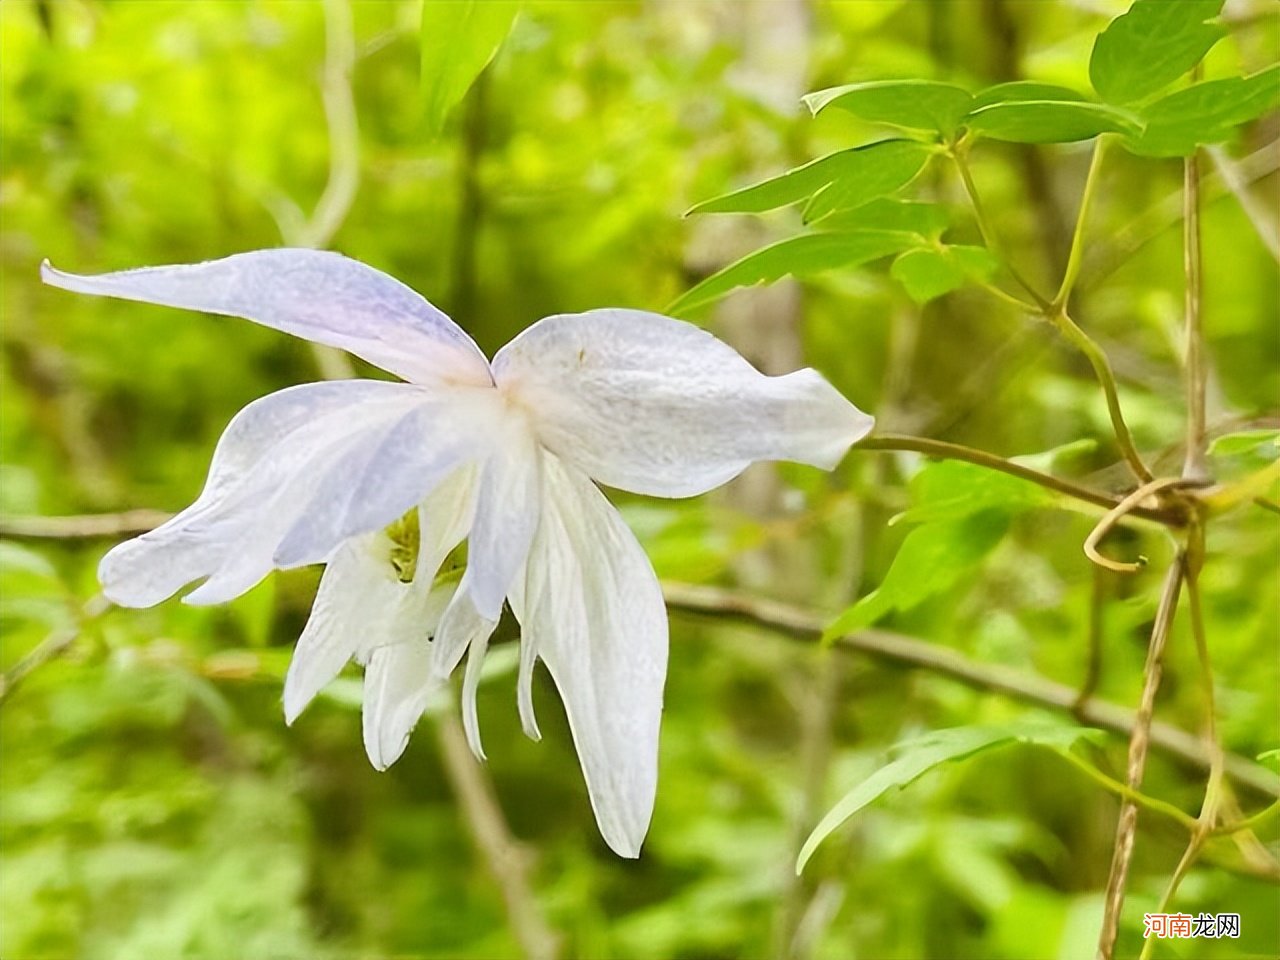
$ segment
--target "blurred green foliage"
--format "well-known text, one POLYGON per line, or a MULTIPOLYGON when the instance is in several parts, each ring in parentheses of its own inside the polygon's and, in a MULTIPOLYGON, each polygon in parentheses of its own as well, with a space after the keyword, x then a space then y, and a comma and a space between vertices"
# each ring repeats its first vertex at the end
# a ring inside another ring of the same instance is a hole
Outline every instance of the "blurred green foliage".
MULTIPOLYGON (((615 304, 659 310, 734 259, 795 237, 809 218, 836 229, 853 201, 751 217, 681 217, 690 207, 834 153, 837 174, 884 132, 873 109, 804 111, 800 94, 852 83, 927 77, 937 95, 908 97, 932 127, 993 106, 947 94, 1029 81, 1060 123, 1083 116, 1062 91, 1089 91, 1092 42, 1126 3, 965 2, 526 2, 495 59, 457 108, 442 112, 422 76, 422 4, 352 3, 359 184, 330 246, 400 277, 449 312, 490 352, 541 315, 615 304)), ((226 608, 105 612, 76 631, 103 542, 0 542, 0 625, 6 671, 59 630, 75 640, 0 706, 0 957, 503 957, 521 953, 500 888, 470 836, 429 716, 391 772, 375 774, 361 751, 356 680, 344 677, 289 730, 280 719, 280 682, 315 588, 315 571, 281 573, 226 608)), ((558 699, 540 673, 541 744, 520 735, 509 674, 497 669, 480 694, 491 778, 511 830, 532 852, 531 887, 565 957, 1075 957, 1093 955, 1117 802, 1051 753, 1019 745, 943 766, 860 811, 794 876, 799 845, 834 802, 884 766, 889 746, 927 730, 970 725, 1022 729, 1046 714, 924 671, 898 669, 719 618, 674 614, 658 808, 641 860, 615 859, 597 836, 558 699)), ((319 375, 307 346, 244 323, 68 295, 38 285, 40 259, 84 272, 211 258, 296 238, 329 182, 332 147, 325 109, 326 4, 5 0, 0 9, 1 512, 7 517, 179 508, 194 499, 220 429, 251 398, 319 375)), ((982 661, 1078 684, 1085 672, 1093 574, 1079 547, 1094 519, 1011 481, 905 455, 854 452, 836 473, 760 466, 721 493, 688 503, 617 499, 665 579, 718 583, 896 629, 982 661)), ((993 274, 956 179, 913 146, 873 170, 886 184, 856 199, 862 247, 826 244, 760 267, 745 283, 805 273, 805 285, 736 292, 698 318, 771 372, 812 363, 887 429, 955 440, 1010 456, 1062 448, 1038 464, 1117 492, 1125 488, 1102 397, 1084 361, 1048 329, 971 286, 993 274), (912 205, 881 197, 909 183, 912 205)), ((1211 367, 1213 472, 1233 481, 1274 460, 1280 354, 1275 110, 1253 122, 1237 105, 1271 95, 1280 21, 1264 0, 1245 0, 1222 22, 1170 44, 1168 76, 1118 59, 1095 88, 1124 105, 1175 81, 1207 46, 1205 103, 1165 98, 1142 139, 1110 154, 1091 216, 1074 315, 1111 353, 1137 444, 1160 470, 1180 464, 1181 164, 1187 110, 1211 111, 1226 142, 1205 165, 1205 321, 1211 367)), ((1280 517, 1245 506, 1213 525, 1203 579, 1225 745, 1251 759, 1278 743, 1280 517)), ((1019 268, 1045 290, 1061 276, 1090 147, 981 142, 970 159, 994 226, 1019 268)), ((1158 531, 1133 528, 1116 536, 1112 552, 1150 555, 1155 572, 1103 580, 1101 697, 1134 704, 1167 543, 1158 531)), ((1241 860, 1228 842, 1184 883, 1178 909, 1241 914, 1242 940, 1163 944, 1157 956, 1280 955, 1276 885, 1223 867, 1241 860)), ((1144 815, 1120 948, 1136 954, 1143 909, 1153 909, 1186 836, 1144 815)), ((1171 640, 1160 716, 1194 733, 1204 721, 1190 634, 1181 623, 1171 640)), ((1204 777, 1154 753, 1146 790, 1194 814, 1204 777)), ((1043 140, 1019 86, 987 130, 996 139, 1043 140)), ((803 199, 827 181, 821 168, 778 203, 745 193, 725 209, 766 210, 803 199)), ((1124 743, 1113 736, 1076 748, 1123 779, 1124 743)), ((1266 798, 1240 791, 1246 814, 1266 798)))

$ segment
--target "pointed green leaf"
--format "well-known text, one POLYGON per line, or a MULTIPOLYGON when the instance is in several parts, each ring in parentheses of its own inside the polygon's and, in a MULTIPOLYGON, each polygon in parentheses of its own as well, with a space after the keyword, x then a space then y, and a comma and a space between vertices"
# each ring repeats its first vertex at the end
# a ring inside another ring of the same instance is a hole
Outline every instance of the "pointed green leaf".
POLYGON ((830 184, 837 183, 848 190, 855 201, 846 205, 855 207, 860 196, 862 203, 900 188, 917 174, 927 158, 930 148, 916 140, 885 140, 821 157, 777 177, 696 205, 687 213, 761 212, 787 205, 809 197, 830 184))
POLYGON ((477 77, 493 58, 510 30, 520 5, 506 0, 424 0, 420 36, 421 60, 421 82, 428 131, 434 136, 442 129, 447 114, 465 95, 477 77))
POLYGON ((802 99, 814 115, 833 105, 845 110, 864 120, 889 124, 907 129, 933 131, 949 137, 971 107, 972 98, 966 90, 950 84, 924 80, 894 80, 850 84, 815 92, 802 99))
POLYGON ((1214 456, 1230 457, 1253 452, 1261 447, 1268 446, 1280 449, 1280 430, 1270 429, 1261 429, 1230 433, 1217 437, 1211 444, 1208 452, 1214 456))
POLYGON ((1156 100, 1142 112, 1148 125, 1140 136, 1127 138, 1126 147, 1132 152, 1145 156, 1187 156, 1199 146, 1229 139, 1235 128, 1280 107, 1280 65, 1274 65, 1247 77, 1236 77, 1199 83, 1156 100))
POLYGON ((971 757, 983 751, 1016 743, 1040 746, 1062 752, 1070 751, 1081 739, 1099 740, 1106 735, 1098 729, 1052 724, 1037 723, 963 727, 940 730, 900 744, 895 748, 896 757, 853 788, 825 815, 806 840, 797 858, 796 873, 801 873, 818 846, 832 833, 859 811, 892 789, 905 787, 942 764, 971 757))
POLYGON ((1095 42, 1089 66, 1090 81, 1104 100, 1117 104, 1132 103, 1157 92, 1190 71, 1226 32, 1220 24, 1207 22, 1221 13, 1222 0, 1135 0, 1129 11, 1112 21, 1095 42))
POLYGON ((946 207, 939 204, 881 198, 854 209, 838 211, 823 219, 823 227, 829 229, 870 229, 911 232, 917 234, 924 240, 933 240, 940 236, 949 225, 950 217, 946 207))
POLYGON ((907 535, 880 585, 843 612, 825 629, 823 639, 827 642, 866 627, 892 612, 911 609, 929 598, 950 588, 963 577, 973 572, 982 559, 998 545, 1008 527, 1008 517, 1004 510, 986 510, 953 522, 923 524, 907 535))
POLYGON ((962 246, 942 246, 935 248, 924 247, 904 252, 895 261, 890 270, 891 275, 901 283, 914 301, 922 304, 958 288, 971 278, 986 279, 998 268, 998 260, 984 247, 962 246))
POLYGON ((799 236, 782 241, 748 255, 700 282, 675 301, 668 309, 673 312, 683 312, 708 303, 739 287, 774 282, 787 275, 806 276, 832 269, 854 267, 898 252, 918 242, 918 237, 910 233, 884 230, 867 230, 842 233, 827 233, 799 236))
POLYGON ((998 84, 987 88, 972 96, 971 112, 993 104, 1029 101, 1082 101, 1086 99, 1083 95, 1072 89, 1062 86, 1031 81, 1015 81, 998 84))
POLYGON ((915 179, 924 168, 933 152, 933 148, 916 140, 896 140, 877 143, 878 150, 860 154, 858 167, 842 171, 829 185, 813 196, 804 211, 803 218, 807 223, 819 220, 837 211, 856 209, 872 200, 895 192, 915 179))
POLYGON ((973 111, 966 120, 966 126, 980 135, 997 140, 1025 143, 1063 143, 1090 139, 1104 133, 1140 134, 1142 128, 1139 120, 1128 112, 1108 105, 1076 100, 1059 101, 1043 100, 1029 100, 997 103, 973 111))
POLYGON ((910 480, 912 507, 890 520, 890 524, 907 523, 927 524, 957 521, 987 510, 1001 511, 1011 514, 1052 504, 1055 495, 1032 482, 966 462, 950 460, 931 461, 910 480))

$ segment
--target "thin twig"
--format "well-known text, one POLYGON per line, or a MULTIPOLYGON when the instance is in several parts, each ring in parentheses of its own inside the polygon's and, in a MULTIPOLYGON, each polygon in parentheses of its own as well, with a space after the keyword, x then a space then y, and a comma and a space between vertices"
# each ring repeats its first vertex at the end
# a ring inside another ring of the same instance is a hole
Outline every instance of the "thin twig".
POLYGON ((559 954, 559 937, 545 922, 529 877, 531 856, 510 833, 490 780, 472 753, 460 724, 452 710, 446 710, 434 721, 446 775, 457 797, 469 831, 503 897, 512 932, 528 960, 552 960, 559 954))
POLYGON ((978 192, 966 157, 967 147, 959 145, 949 153, 953 159, 972 207, 975 220, 984 243, 991 252, 1001 257, 1010 275, 1029 295, 1041 311, 1048 311, 1050 304, 1024 277, 1004 252, 985 213, 985 209, 978 192))
POLYGON ((74 622, 51 633, 9 670, 0 676, 0 704, 4 703, 29 676, 40 668, 64 655, 81 635, 86 625, 110 609, 111 603, 103 594, 97 594, 85 603, 77 612, 74 622))
MULTIPOLYGON (((960 460, 1017 477, 1077 500, 1110 509, 1116 508, 1124 498, 1083 486, 1072 481, 1050 475, 996 455, 954 443, 927 438, 896 434, 875 434, 858 442, 854 449, 867 450, 912 451, 943 459, 960 460)), ((1128 511, 1131 515, 1174 527, 1180 526, 1184 521, 1179 512, 1157 508, 1133 507, 1128 511)))
MULTIPOLYGON (((1166 574, 1144 667, 1144 684, 1130 739, 1126 784, 1132 790, 1139 791, 1143 780, 1149 747, 1153 741, 1152 731, 1155 700, 1161 677, 1164 651, 1175 615, 1186 566, 1186 554, 1180 550, 1166 574)), ((1112 960, 1118 932, 1129 868, 1135 843, 1139 807, 1129 799, 1122 803, 1118 819, 1114 849, 1105 893, 1103 922, 1098 945, 1098 960, 1112 960)))
MULTIPOLYGON (((840 637, 836 642, 839 648, 868 655, 888 663, 927 670, 974 688, 1001 694, 1013 699, 1070 714, 1076 709, 1076 691, 1071 686, 1009 667, 978 662, 953 649, 889 631, 870 629, 840 637)), ((803 641, 818 643, 830 618, 813 611, 717 587, 670 582, 662 584, 668 607, 677 611, 739 620, 803 641)), ((1192 769, 1203 772, 1208 770, 1211 762, 1200 737, 1166 723, 1150 723, 1149 744, 1192 769)), ((1132 735, 1140 718, 1134 711, 1107 701, 1092 699, 1080 707, 1079 718, 1082 723, 1126 735, 1132 735)), ((1229 753, 1226 760, 1227 773, 1237 783, 1263 796, 1280 797, 1280 776, 1245 757, 1229 753)))
POLYGON ((16 516, 0 517, 0 537, 11 539, 37 539, 60 540, 105 539, 128 537, 148 532, 171 518, 172 514, 156 510, 139 509, 117 513, 52 516, 16 516))
POLYGON ((1221 146, 1207 147, 1207 152, 1213 161, 1215 169, 1227 189, 1234 195, 1264 246, 1276 261, 1280 263, 1280 225, 1270 210, 1253 195, 1240 167, 1221 146))
POLYGON ((1183 477, 1202 480, 1208 477, 1206 429, 1206 383, 1207 377, 1201 317, 1202 283, 1202 262, 1200 228, 1200 176, 1198 156, 1194 153, 1184 161, 1184 232, 1185 316, 1185 371, 1187 414, 1186 447, 1183 477))

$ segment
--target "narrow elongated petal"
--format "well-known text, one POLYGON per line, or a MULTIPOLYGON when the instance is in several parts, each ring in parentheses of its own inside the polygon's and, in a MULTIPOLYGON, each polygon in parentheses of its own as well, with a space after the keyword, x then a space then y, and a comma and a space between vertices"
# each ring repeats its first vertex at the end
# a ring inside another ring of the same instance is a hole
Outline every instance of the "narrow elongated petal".
POLYGON ((530 553, 518 613, 522 615, 523 642, 533 642, 546 663, 562 697, 600 831, 611 848, 624 857, 637 857, 651 817, 657 784, 658 739, 668 648, 667 619, 661 592, 648 559, 621 517, 589 479, 553 456, 543 456, 543 513, 530 553))
POLYGON ((492 382, 487 362, 470 337, 442 312, 404 284, 367 265, 332 252, 284 248, 243 253, 199 264, 151 267, 90 276, 66 273, 44 263, 41 274, 45 282, 68 290, 245 318, 314 342, 342 348, 410 381, 426 384, 442 382, 487 385, 492 382))
MULTIPOLYGON (((419 509, 419 547, 414 578, 410 584, 400 583, 391 561, 391 540, 381 531, 353 538, 342 544, 327 565, 306 626, 296 648, 284 685, 285 721, 291 724, 318 692, 332 680, 351 659, 368 665, 380 648, 406 642, 418 644, 412 657, 403 651, 389 659, 380 656, 375 675, 399 658, 418 663, 429 649, 426 640, 434 632, 449 593, 436 596, 434 612, 425 607, 427 594, 445 557, 464 537, 471 520, 474 482, 471 467, 463 467, 431 493, 419 509)), ((364 720, 380 759, 391 755, 389 745, 406 736, 417 715, 402 729, 407 713, 400 709, 371 709, 364 720)), ((382 704, 388 703, 385 677, 371 684, 371 689, 383 691, 382 704)))
POLYGON ((158 529, 113 549, 104 559, 98 573, 108 598, 125 606, 147 606, 160 601, 193 579, 209 578, 186 599, 193 603, 219 603, 247 590, 282 559, 295 563, 324 560, 347 538, 385 526, 415 504, 451 472, 483 450, 483 404, 469 404, 444 388, 430 391, 407 385, 362 380, 298 386, 257 400, 234 419, 219 443, 205 490, 195 504, 158 529), (357 503, 331 492, 354 483, 364 498, 357 503), (399 439, 394 447, 385 442, 392 435, 399 439))
POLYGON ((869 432, 874 420, 854 407, 820 375, 809 368, 776 378, 761 374, 733 349, 697 327, 671 318, 635 310, 604 309, 544 318, 519 335, 495 357, 493 368, 498 387, 531 411, 539 437, 549 450, 603 484, 634 492, 671 497, 697 495, 724 483, 757 460, 792 460, 830 469, 842 458, 849 446, 869 432))
POLYGON ((475 518, 469 542, 468 565, 468 588, 479 613, 484 617, 496 620, 500 614, 504 600, 524 562, 537 525, 540 502, 538 459, 540 454, 529 435, 510 429, 484 466, 479 483, 475 518))

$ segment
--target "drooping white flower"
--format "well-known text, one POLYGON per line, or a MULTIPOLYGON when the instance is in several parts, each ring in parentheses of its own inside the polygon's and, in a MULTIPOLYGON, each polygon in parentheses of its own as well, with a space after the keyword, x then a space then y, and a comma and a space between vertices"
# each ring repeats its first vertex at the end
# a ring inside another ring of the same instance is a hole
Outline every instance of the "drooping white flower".
POLYGON ((793 460, 830 469, 874 423, 811 369, 776 377, 762 375, 728 345, 689 323, 638 310, 606 309, 543 318, 487 361, 468 334, 411 289, 373 268, 334 253, 277 248, 204 263, 78 277, 43 265, 44 282, 74 291, 242 317, 312 341, 344 349, 408 381, 349 380, 298 385, 253 401, 232 420, 217 445, 204 490, 194 504, 162 526, 108 552, 98 571, 106 596, 124 606, 149 607, 199 579, 185 603, 212 604, 235 598, 275 569, 327 563, 314 606, 287 675, 283 706, 290 722, 351 658, 365 665, 364 741, 371 762, 382 770, 399 758, 429 699, 469 651, 463 686, 464 722, 472 748, 482 756, 474 703, 480 663, 505 601, 522 626, 517 704, 525 732, 538 738, 530 685, 537 660, 545 662, 562 696, 601 834, 616 853, 636 857, 648 827, 656 789, 659 725, 667 659, 667 619, 659 584, 640 545, 595 483, 664 498, 711 491, 759 460, 793 460), (417 510, 417 552, 410 577, 397 567, 394 525, 417 510), (436 577, 446 558, 466 538, 468 555, 462 578, 436 577))

